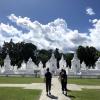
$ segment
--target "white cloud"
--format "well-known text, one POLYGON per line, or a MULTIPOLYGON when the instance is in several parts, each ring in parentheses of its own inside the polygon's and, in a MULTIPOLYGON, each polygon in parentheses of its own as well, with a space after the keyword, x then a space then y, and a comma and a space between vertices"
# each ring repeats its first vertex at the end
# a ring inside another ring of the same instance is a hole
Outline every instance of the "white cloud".
POLYGON ((20 31, 13 26, 12 26, 8 24, 0 23, 0 45, 2 45, 4 41, 10 41, 11 38, 13 38, 14 42, 23 41, 19 39, 21 38, 19 38, 22 33, 22 31, 20 31))
POLYGON ((89 29, 90 34, 91 44, 89 44, 95 47, 100 50, 100 42, 99 44, 100 40, 100 18, 99 20, 96 19, 92 20, 93 26, 93 28, 91 29, 89 29))
POLYGON ((87 14, 91 16, 91 15, 95 15, 95 13, 92 8, 91 9, 90 7, 86 9, 86 14, 87 14))
POLYGON ((22 30, 19 30, 13 26, 8 25, 1 23, 0 26, 0 38, 3 38, 0 40, 0 44, 2 44, 4 40, 10 41, 9 40, 12 38, 14 42, 22 41, 29 42, 33 43, 34 44, 40 49, 44 48, 45 49, 52 49, 59 48, 60 50, 65 52, 69 51, 73 51, 74 50, 80 45, 87 46, 85 45, 94 46, 100 49, 100 45, 98 43, 100 39, 100 34, 99 36, 100 30, 100 20, 94 19, 95 20, 91 20, 92 25, 93 23, 93 28, 89 29, 89 33, 82 33, 77 30, 73 30, 69 28, 65 20, 63 19, 59 19, 59 18, 45 25, 42 24, 37 21, 32 22, 29 18, 25 17, 21 17, 21 16, 18 17, 13 14, 9 15, 11 16, 8 16, 9 19, 14 22, 19 26, 22 27, 22 30), (29 31, 25 32, 23 30, 24 28, 29 31), (91 35, 86 35, 89 34, 91 35))
POLYGON ((8 24, 1 23, 0 26, 0 30, 1 34, 8 37, 17 35, 20 36, 21 32, 22 31, 17 30, 15 27, 11 26, 8 24))
POLYGON ((59 19, 59 18, 45 25, 43 25, 37 21, 32 22, 29 18, 25 17, 24 18, 20 16, 18 17, 17 18, 14 14, 10 14, 12 15, 8 16, 9 19, 14 22, 18 25, 22 27, 23 28, 25 28, 30 31, 27 33, 22 34, 21 37, 24 40, 28 42, 29 41, 30 41, 35 44, 40 48, 50 49, 51 48, 53 49, 58 48, 63 51, 64 50, 70 50, 67 48, 75 48, 79 45, 85 45, 89 40, 88 36, 84 33, 83 35, 83 33, 79 33, 78 30, 73 30, 69 29, 65 20, 61 19, 59 19))

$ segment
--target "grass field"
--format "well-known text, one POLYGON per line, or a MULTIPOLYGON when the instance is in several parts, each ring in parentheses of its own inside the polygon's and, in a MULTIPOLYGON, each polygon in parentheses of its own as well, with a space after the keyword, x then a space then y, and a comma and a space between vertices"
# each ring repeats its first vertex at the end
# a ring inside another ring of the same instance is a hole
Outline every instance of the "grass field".
MULTIPOLYGON (((19 88, 14 88, 0 87, 0 100, 39 100, 40 94, 41 96, 41 91, 43 90, 27 90, 19 88)), ((98 89, 99 90, 93 89, 95 90, 89 89, 91 90, 87 89, 83 89, 82 91, 69 91, 68 93, 69 97, 73 100, 100 100, 100 90, 98 89)), ((5 83, 9 84, 7 83, 17 84, 21 84, 36 83, 40 83, 44 82, 43 79, 44 78, 40 78, 26 77, 0 77, 0 83, 3 84, 3 83, 7 84, 5 83)), ((70 78, 69 80, 68 78, 68 83, 74 84, 87 85, 100 85, 100 79, 80 79, 70 78)))
POLYGON ((68 79, 68 83, 73 84, 86 85, 100 85, 100 79, 79 79, 75 78, 77 79, 73 78, 72 79, 68 79))
MULTIPOLYGON (((0 79, 0 84, 6 83, 4 84, 8 83, 7 84, 9 83, 16 84, 22 84, 35 83, 43 83, 43 78, 39 78, 27 77, 7 77, 1 76, 0 79)), ((1 100, 1 99, 0 98, 0 100, 1 100)))
POLYGON ((41 94, 41 90, 30 90, 18 88, 1 88, 0 86, 0 100, 39 100, 41 94))
POLYGON ((83 89, 83 91, 74 91, 68 92, 68 96, 73 100, 100 100, 100 90, 94 90, 96 89, 92 90, 91 89, 89 90, 90 89, 86 90, 88 89, 83 89))
MULTIPOLYGON (((96 90, 97 89, 84 89, 81 91, 72 91, 68 92, 69 97, 73 100, 100 100, 100 89, 96 90)), ((85 85, 95 85, 93 86, 97 85, 100 85, 100 79, 82 79, 74 78, 70 78, 69 80, 68 78, 68 83, 72 84, 85 85)))

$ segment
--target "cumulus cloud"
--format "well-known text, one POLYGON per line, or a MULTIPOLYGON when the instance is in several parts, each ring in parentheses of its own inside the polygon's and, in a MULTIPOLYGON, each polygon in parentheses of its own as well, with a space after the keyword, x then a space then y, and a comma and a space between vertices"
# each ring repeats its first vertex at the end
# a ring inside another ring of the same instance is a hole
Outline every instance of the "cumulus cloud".
POLYGON ((95 13, 92 8, 91 9, 90 7, 86 9, 86 14, 87 14, 91 16, 91 15, 95 15, 95 13))
POLYGON ((93 46, 100 50, 100 43, 99 45, 100 39, 100 19, 94 19, 93 21, 92 19, 93 28, 91 29, 89 29, 90 34, 89 32, 90 35, 91 43, 92 47, 93 46))
POLYGON ((23 29, 21 30, 19 30, 15 27, 8 24, 7 25, 2 23, 0 25, 0 39, 2 36, 2 40, 0 40, 0 43, 4 41, 5 40, 10 40, 12 37, 13 41, 17 42, 19 41, 30 42, 34 44, 40 49, 53 49, 57 48, 61 51, 66 52, 75 50, 79 45, 84 45, 82 46, 91 45, 93 44, 93 46, 100 47, 100 46, 96 44, 99 41, 100 37, 96 36, 95 35, 99 34, 100 30, 100 24, 99 20, 91 20, 92 24, 93 24, 93 28, 91 29, 89 29, 90 35, 86 35, 89 33, 82 33, 77 30, 73 30, 69 28, 65 20, 63 19, 59 19, 59 18, 53 21, 48 23, 49 24, 44 25, 37 21, 31 21, 30 18, 24 17, 20 17, 22 16, 17 17, 16 15, 12 14, 11 15, 7 17, 13 22, 15 23, 23 29), (27 30, 26 32, 22 30, 27 30))
POLYGON ((13 37, 15 42, 21 41, 23 40, 20 40, 19 36, 20 38, 20 34, 22 34, 22 31, 20 31, 13 26, 11 24, 11 26, 8 24, 0 23, 0 45, 2 45, 4 41, 10 41, 11 37, 12 39, 13 37))
POLYGON ((30 31, 29 32, 22 34, 21 37, 22 39, 28 42, 28 40, 37 45, 40 49, 42 48, 49 49, 53 49, 58 48, 62 51, 67 50, 69 50, 70 47, 72 49, 75 48, 79 45, 85 45, 89 40, 88 36, 84 33, 83 35, 83 33, 79 33, 78 30, 73 30, 69 29, 65 20, 63 19, 59 19, 59 18, 45 25, 42 24, 37 21, 32 22, 29 18, 25 17, 24 18, 20 16, 18 17, 13 14, 9 15, 11 16, 8 16, 9 19, 14 22, 19 26, 21 26, 21 27, 26 29, 30 31))

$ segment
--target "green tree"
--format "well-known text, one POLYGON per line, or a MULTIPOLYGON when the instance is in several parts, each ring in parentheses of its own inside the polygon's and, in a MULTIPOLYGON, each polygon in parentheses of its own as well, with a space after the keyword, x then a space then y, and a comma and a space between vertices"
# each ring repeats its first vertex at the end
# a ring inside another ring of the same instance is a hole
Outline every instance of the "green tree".
POLYGON ((34 58, 35 52, 37 49, 37 47, 31 43, 25 43, 23 46, 22 51, 21 49, 21 53, 23 60, 27 62, 30 57, 33 59, 34 62, 35 56, 34 58))
POLYGON ((90 66, 94 66, 97 59, 98 58, 97 54, 98 50, 97 52, 96 48, 92 47, 88 47, 87 45, 87 47, 79 46, 77 50, 77 54, 79 59, 80 59, 81 63, 83 60, 86 64, 86 65, 90 67, 90 66))
POLYGON ((43 49, 39 51, 38 57, 39 61, 42 61, 44 68, 46 63, 50 58, 52 53, 52 50, 47 50, 43 49))
POLYGON ((61 58, 61 54, 59 53, 59 49, 56 48, 54 52, 55 57, 57 60, 57 66, 59 69, 59 61, 61 58))
POLYGON ((81 64, 85 59, 86 55, 86 51, 85 47, 81 46, 79 46, 77 50, 77 51, 78 59, 79 57, 81 64))
POLYGON ((65 59, 67 63, 67 66, 71 67, 71 61, 73 57, 73 53, 67 53, 65 54, 64 55, 65 59))

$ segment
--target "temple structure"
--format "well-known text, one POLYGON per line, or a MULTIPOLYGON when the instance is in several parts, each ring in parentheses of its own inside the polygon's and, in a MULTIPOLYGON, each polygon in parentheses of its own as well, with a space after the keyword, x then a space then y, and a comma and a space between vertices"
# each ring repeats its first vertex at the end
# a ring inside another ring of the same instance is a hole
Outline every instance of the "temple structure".
POLYGON ((90 67, 92 68, 89 69, 83 61, 81 65, 80 62, 80 60, 78 58, 76 52, 74 55, 73 59, 71 61, 71 67, 70 69, 67 65, 66 59, 65 61, 63 54, 60 61, 59 62, 59 68, 57 68, 57 59, 55 57, 53 52, 52 55, 50 59, 46 62, 46 67, 43 67, 43 65, 41 61, 40 62, 38 65, 38 66, 33 62, 31 58, 28 58, 30 59, 26 62, 23 61, 20 68, 19 69, 17 65, 13 66, 11 66, 11 61, 9 55, 7 54, 6 58, 4 60, 4 66, 1 67, 0 65, 0 75, 29 75, 33 74, 34 75, 36 73, 40 74, 40 76, 44 76, 45 73, 47 68, 49 68, 51 73, 54 75, 59 75, 59 73, 61 69, 65 69, 68 75, 84 75, 82 76, 86 75, 89 76, 98 75, 96 76, 100 75, 100 56, 98 59, 98 61, 97 59, 95 66, 96 64, 95 68, 90 67))
POLYGON ((85 62, 83 61, 81 65, 81 70, 86 70, 87 68, 85 62))
POLYGON ((80 60, 78 58, 76 53, 75 52, 73 59, 71 61, 71 69, 74 74, 76 74, 80 73, 80 60))
POLYGON ((100 69, 100 57, 99 57, 96 63, 96 69, 100 69))
POLYGON ((64 60, 64 56, 62 54, 61 60, 59 62, 59 69, 61 70, 62 69, 66 69, 67 65, 66 60, 64 60))
POLYGON ((57 61, 54 55, 54 54, 53 52, 51 58, 47 61, 46 66, 46 68, 49 68, 51 73, 54 74, 56 74, 57 70, 57 61))

